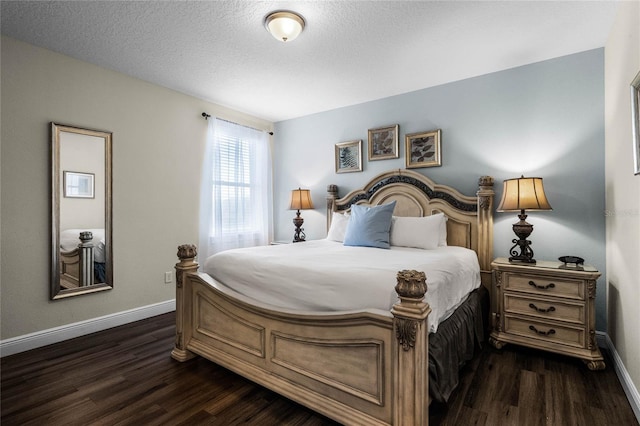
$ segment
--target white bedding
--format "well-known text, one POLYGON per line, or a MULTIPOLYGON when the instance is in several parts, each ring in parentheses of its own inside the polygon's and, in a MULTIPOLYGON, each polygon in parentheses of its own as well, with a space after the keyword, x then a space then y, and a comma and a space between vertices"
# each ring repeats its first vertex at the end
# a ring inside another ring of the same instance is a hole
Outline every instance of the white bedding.
POLYGON ((80 233, 86 231, 92 232, 93 237, 92 241, 94 245, 94 261, 100 263, 105 263, 105 233, 104 229, 68 229, 60 232, 60 247, 63 252, 75 250, 81 242, 79 238, 80 233))
POLYGON ((397 272, 408 268, 426 272, 428 289, 426 299, 433 311, 428 317, 429 331, 436 332, 439 323, 448 317, 466 298, 469 292, 480 286, 480 270, 476 253, 466 248, 450 246, 427 250, 392 246, 389 250, 376 248, 345 246, 341 243, 328 240, 317 240, 301 243, 236 249, 217 253, 206 260, 203 270, 219 282, 248 297, 276 306, 289 309, 309 311, 341 311, 374 308, 388 311, 397 300, 395 289, 397 272))

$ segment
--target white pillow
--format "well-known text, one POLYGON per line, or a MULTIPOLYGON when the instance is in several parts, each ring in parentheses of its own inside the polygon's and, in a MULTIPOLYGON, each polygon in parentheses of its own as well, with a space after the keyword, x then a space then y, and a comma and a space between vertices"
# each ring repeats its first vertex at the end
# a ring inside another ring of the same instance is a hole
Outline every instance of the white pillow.
POLYGON ((327 235, 326 239, 343 243, 348 223, 349 225, 350 213, 344 213, 332 212, 332 218, 330 228, 327 235))
POLYGON ((393 217, 390 233, 390 245, 395 246, 410 247, 424 249, 435 249, 439 246, 446 246, 446 216, 442 213, 424 217, 393 217))
POLYGON ((438 247, 447 246, 447 224, 448 218, 444 213, 440 213, 438 214, 432 216, 435 216, 442 215, 443 219, 441 223, 440 233, 440 237, 438 247))

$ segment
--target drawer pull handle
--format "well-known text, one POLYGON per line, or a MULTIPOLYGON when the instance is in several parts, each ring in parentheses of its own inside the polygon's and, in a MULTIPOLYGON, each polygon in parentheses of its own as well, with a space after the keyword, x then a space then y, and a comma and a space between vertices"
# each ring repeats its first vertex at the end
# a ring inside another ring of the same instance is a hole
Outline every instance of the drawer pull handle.
POLYGON ((529 305, 530 309, 531 308, 537 311, 537 312, 544 313, 554 312, 556 310, 554 306, 550 306, 549 308, 545 308, 547 309, 537 307, 535 304, 531 303, 529 305))
POLYGON ((549 336, 555 334, 555 330, 554 329, 550 329, 547 331, 543 331, 536 329, 537 328, 532 325, 531 326, 530 324, 529 329, 540 335, 547 336, 549 336))
POLYGON ((529 281, 529 285, 534 287, 537 289, 542 290, 546 290, 551 288, 555 288, 555 284, 554 283, 550 283, 544 286, 538 285, 533 281, 529 281))

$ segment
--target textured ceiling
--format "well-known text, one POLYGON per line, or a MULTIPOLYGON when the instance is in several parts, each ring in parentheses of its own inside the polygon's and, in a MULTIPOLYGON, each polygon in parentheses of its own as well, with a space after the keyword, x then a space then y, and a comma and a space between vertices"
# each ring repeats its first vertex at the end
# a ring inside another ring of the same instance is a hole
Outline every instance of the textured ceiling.
POLYGON ((82 60, 272 121, 278 121, 372 100, 604 46, 615 15, 616 2, 594 1, 201 1, 1 1, 1 26, 2 34, 82 60), (307 27, 297 40, 286 44, 276 41, 264 28, 263 19, 270 12, 279 9, 295 10, 305 18, 307 27))

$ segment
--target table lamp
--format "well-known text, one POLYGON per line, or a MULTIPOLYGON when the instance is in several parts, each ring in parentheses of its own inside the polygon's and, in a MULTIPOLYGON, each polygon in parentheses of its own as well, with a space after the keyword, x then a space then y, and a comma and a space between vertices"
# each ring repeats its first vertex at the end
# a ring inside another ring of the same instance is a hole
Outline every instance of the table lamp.
POLYGON ((515 244, 510 250, 509 262, 537 263, 533 257, 534 253, 530 246, 532 242, 527 239, 533 230, 533 225, 526 222, 527 215, 525 214, 525 210, 552 210, 544 191, 543 183, 543 179, 538 177, 526 177, 522 176, 519 178, 509 179, 504 181, 502 198, 497 209, 497 212, 520 211, 519 218, 521 220, 513 225, 513 231, 520 238, 511 240, 515 244))
POLYGON ((291 193, 290 210, 297 210, 296 216, 293 220, 295 227, 293 243, 305 241, 306 236, 302 227, 304 220, 300 214, 300 210, 309 209, 313 209, 314 207, 311 199, 310 190, 297 188, 299 189, 293 189, 291 193))

